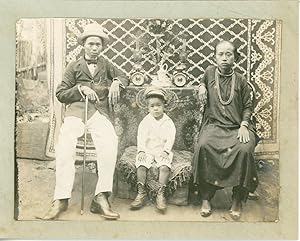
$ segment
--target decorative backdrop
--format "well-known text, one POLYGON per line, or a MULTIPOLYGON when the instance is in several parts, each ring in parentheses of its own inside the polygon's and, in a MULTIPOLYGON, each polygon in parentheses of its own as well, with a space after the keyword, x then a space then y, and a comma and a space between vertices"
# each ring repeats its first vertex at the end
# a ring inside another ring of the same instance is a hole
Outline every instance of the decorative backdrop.
MULTIPOLYGON (((234 19, 173 19, 169 21, 168 29, 175 35, 185 35, 186 39, 188 55, 188 73, 190 77, 186 87, 192 87, 197 85, 205 70, 209 65, 214 64, 214 45, 222 39, 234 41, 238 47, 241 57, 236 67, 236 71, 242 73, 255 88, 256 92, 256 99, 255 114, 257 121, 257 125, 258 135, 263 139, 262 146, 269 144, 276 147, 271 150, 278 154, 278 104, 279 100, 280 54, 281 22, 276 20, 234 19)), ((145 19, 65 19, 63 30, 63 37, 65 41, 63 63, 64 66, 79 57, 82 51, 82 46, 78 45, 77 38, 82 31, 85 25, 92 22, 97 22, 106 29, 110 38, 110 40, 102 55, 109 60, 129 75, 134 64, 132 56, 136 46, 136 38, 140 37, 142 46, 146 46, 149 51, 155 50, 157 42, 155 34, 150 31, 147 24, 149 20, 145 19)), ((146 53, 141 63, 147 74, 153 74, 156 66, 154 61, 146 53)), ((166 60, 171 74, 179 60, 178 53, 175 49, 175 53, 166 60)), ((166 47, 167 43, 164 38, 160 38, 160 43, 162 47, 166 47)), ((50 138, 51 140, 51 127, 50 129, 50 138)))

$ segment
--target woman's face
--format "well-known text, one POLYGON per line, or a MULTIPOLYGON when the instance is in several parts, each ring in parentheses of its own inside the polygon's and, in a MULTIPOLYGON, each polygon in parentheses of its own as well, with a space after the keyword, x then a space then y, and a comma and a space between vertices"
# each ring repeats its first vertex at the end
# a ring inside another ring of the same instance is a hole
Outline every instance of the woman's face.
POLYGON ((85 41, 84 45, 85 53, 89 58, 94 59, 98 57, 103 47, 102 40, 102 39, 96 36, 89 36, 85 41))
POLYGON ((218 44, 216 48, 216 52, 215 56, 217 65, 220 70, 225 70, 223 71, 231 70, 232 67, 234 63, 235 58, 234 53, 234 46, 228 42, 223 42, 219 44, 218 44))

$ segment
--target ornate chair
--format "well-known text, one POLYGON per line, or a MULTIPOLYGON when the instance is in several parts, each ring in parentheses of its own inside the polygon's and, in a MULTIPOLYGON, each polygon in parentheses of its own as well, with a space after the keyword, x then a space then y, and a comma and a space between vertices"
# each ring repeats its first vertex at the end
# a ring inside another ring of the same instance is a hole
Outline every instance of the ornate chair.
MULTIPOLYGON (((88 131, 87 136, 87 146, 86 150, 87 158, 86 158, 88 165, 93 166, 96 168, 96 152, 94 144, 90 133, 88 131), (91 165, 89 164, 92 163, 91 165)), ((78 141, 76 147, 76 151, 75 158, 76 162, 82 162, 83 160, 84 139, 84 135, 82 135, 82 136, 78 138, 78 141)), ((61 113, 61 119, 62 117, 61 123, 63 123, 63 121, 65 114, 66 107, 65 104, 62 104, 61 113)))
MULTIPOLYGON (((189 189, 189 183, 192 172, 192 168, 191 163, 193 154, 191 150, 193 147, 193 139, 195 136, 199 125, 198 120, 195 119, 195 116, 199 117, 199 113, 195 109, 195 105, 197 105, 195 89, 190 88, 188 93, 182 90, 175 90, 167 89, 168 95, 168 101, 166 109, 167 114, 173 119, 177 130, 176 139, 173 149, 174 156, 170 175, 166 190, 167 190, 168 203, 179 205, 188 205, 189 189), (190 138, 191 141, 186 145, 191 148, 182 149, 183 145, 178 144, 185 138, 183 136, 190 138), (185 116, 183 110, 184 106, 189 104, 191 105, 190 110, 184 109, 190 114, 185 116), (179 99, 185 94, 187 98, 186 104, 185 102, 179 99), (180 97, 175 93, 177 91, 180 97), (190 99, 192 95, 194 99, 190 99)), ((136 184, 137 180, 136 173, 135 160, 137 153, 136 141, 130 145, 125 147, 117 163, 117 174, 118 178, 117 191, 117 197, 124 198, 134 199, 136 195, 136 184)), ((157 193, 159 187, 158 178, 158 169, 154 164, 148 172, 146 183, 146 187, 148 191, 148 197, 153 200, 157 193)), ((147 112, 147 108, 143 94, 144 89, 140 88, 137 93, 135 102, 136 102, 140 112, 136 115, 144 117, 147 112)), ((136 139, 138 121, 136 121, 134 133, 132 137, 136 139)))
MULTIPOLYGON (((251 90, 251 97, 253 105, 253 107, 255 107, 257 103, 256 102, 256 91, 254 85, 249 81, 247 82, 251 90)), ((252 192, 254 193, 249 193, 248 198, 250 200, 257 200, 259 197, 259 193, 258 195, 257 191, 252 192)), ((255 114, 254 112, 251 117, 251 121, 252 121, 254 125, 256 125, 256 121, 255 114)))
MULTIPOLYGON (((256 91, 254 85, 249 81, 247 81, 249 88, 250 86, 251 92, 251 96, 253 107, 255 107, 257 103, 256 102, 256 91)), ((252 120, 255 125, 256 122, 255 117, 255 113, 253 113, 251 117, 251 122, 252 120)))

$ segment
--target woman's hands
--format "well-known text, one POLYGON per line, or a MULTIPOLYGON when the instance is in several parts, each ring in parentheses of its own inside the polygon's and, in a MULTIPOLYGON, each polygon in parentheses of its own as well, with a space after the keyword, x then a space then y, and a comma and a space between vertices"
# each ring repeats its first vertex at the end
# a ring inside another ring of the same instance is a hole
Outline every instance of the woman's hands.
POLYGON ((238 131, 238 135, 237 137, 241 143, 246 143, 250 141, 250 137, 248 128, 245 126, 241 126, 238 131))

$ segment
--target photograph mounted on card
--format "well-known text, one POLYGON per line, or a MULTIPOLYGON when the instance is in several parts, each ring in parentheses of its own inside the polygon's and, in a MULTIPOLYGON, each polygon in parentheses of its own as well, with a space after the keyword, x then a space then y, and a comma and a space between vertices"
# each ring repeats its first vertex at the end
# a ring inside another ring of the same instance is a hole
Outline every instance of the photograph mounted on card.
POLYGON ((142 221, 253 222, 277 222, 279 218, 279 159, 279 110, 281 32, 282 21, 274 19, 228 18, 38 18, 28 19, 24 18, 17 21, 16 46, 16 131, 16 211, 15 216, 17 220, 83 220, 102 221, 109 220, 142 221), (249 90, 252 85, 256 92, 249 90))

